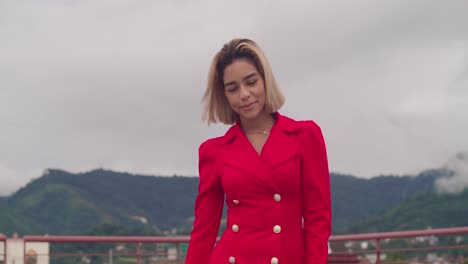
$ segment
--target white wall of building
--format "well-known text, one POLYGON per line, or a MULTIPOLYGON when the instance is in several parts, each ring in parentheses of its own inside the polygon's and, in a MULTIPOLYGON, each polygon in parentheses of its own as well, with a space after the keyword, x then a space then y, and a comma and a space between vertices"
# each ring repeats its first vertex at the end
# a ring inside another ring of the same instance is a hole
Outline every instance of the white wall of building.
POLYGON ((4 257, 5 251, 5 242, 1 241, 0 244, 0 263, 5 263, 5 255, 4 257))
MULTIPOLYGON (((6 264, 24 264, 24 244, 22 239, 16 238, 7 239, 7 260, 6 264)), ((26 245, 26 253, 33 253, 37 254, 37 262, 34 264, 49 264, 49 243, 37 242, 28 242, 26 245)))

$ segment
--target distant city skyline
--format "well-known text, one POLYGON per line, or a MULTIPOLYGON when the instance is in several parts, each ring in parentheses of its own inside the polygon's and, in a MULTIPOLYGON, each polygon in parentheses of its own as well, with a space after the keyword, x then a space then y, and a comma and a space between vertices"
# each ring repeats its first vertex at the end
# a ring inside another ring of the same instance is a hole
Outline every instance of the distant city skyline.
POLYGON ((149 175, 197 175, 198 147, 206 138, 222 135, 229 126, 221 125, 207 126, 201 122, 201 98, 205 88, 208 68, 212 58, 224 43, 235 37, 247 37, 257 41, 269 56, 275 75, 286 96, 286 105, 279 111, 296 119, 313 119, 322 127, 328 149, 330 170, 366 178, 384 174, 408 175, 446 165, 456 154, 468 152, 468 26, 468 2, 455 0, 446 2, 389 0, 381 1, 361 0, 349 2, 320 0, 307 2, 291 1, 228 2, 216 1, 110 1, 7 1, 0 1, 0 59, 0 195, 7 195, 40 175, 46 168, 57 168, 72 172, 83 172, 99 168, 149 175))

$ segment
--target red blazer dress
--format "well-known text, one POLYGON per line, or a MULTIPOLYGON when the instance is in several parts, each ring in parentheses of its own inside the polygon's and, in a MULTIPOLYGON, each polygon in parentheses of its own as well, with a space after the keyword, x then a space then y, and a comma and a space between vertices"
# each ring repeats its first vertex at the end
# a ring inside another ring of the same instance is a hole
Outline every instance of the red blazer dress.
POLYGON ((186 258, 186 264, 297 264, 326 263, 328 254, 327 242, 331 231, 331 208, 329 174, 325 145, 320 127, 312 121, 296 121, 275 112, 277 119, 259 156, 242 130, 238 122, 230 128, 224 136, 210 139, 201 144, 199 151, 199 172, 200 178, 198 194, 195 203, 195 220, 186 258), (221 218, 224 200, 228 206, 226 231, 215 245, 221 218))

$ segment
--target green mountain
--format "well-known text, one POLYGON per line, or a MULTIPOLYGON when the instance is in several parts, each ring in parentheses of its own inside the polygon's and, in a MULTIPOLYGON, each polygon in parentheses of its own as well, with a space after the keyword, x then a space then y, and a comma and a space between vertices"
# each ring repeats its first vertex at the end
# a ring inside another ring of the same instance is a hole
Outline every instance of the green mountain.
POLYGON ((43 176, 31 182, 26 186, 4 200, 4 206, 0 208, 0 222, 0 232, 7 233, 17 232, 21 234, 79 234, 88 231, 92 228, 106 223, 120 226, 148 228, 158 231, 186 225, 187 221, 193 214, 193 198, 196 194, 197 187, 195 178, 183 177, 148 177, 102 170, 95 170, 87 173, 73 174, 59 170, 49 170, 43 176))
POLYGON ((331 182, 333 223, 334 233, 341 233, 346 232, 347 226, 368 216, 376 214, 385 209, 393 207, 414 195, 435 191, 434 183, 437 178, 451 175, 451 172, 444 169, 439 170, 428 170, 423 172, 416 176, 380 176, 369 179, 363 179, 347 175, 331 174, 331 182))
POLYGON ((386 210, 374 216, 369 217, 365 220, 355 224, 349 228, 349 232, 355 233, 370 232, 379 232, 435 228, 468 226, 468 188, 460 193, 450 194, 428 193, 415 196, 400 204, 392 208, 386 210))
MULTIPOLYGON (((197 192, 198 178, 177 176, 167 177, 145 176, 114 172, 100 169, 84 173, 74 174, 62 170, 50 169, 39 178, 35 179, 12 195, 0 198, 0 233, 9 234, 16 232, 23 234, 87 234, 103 226, 121 227, 132 232, 144 230, 149 234, 159 234, 177 227, 179 234, 188 234, 193 220, 193 205, 197 192)), ((381 176, 370 179, 362 179, 347 175, 331 173, 331 181, 333 212, 333 223, 334 233, 349 232, 349 227, 386 209, 392 208, 415 195, 433 193, 435 179, 449 175, 448 171, 442 170, 429 170, 413 177, 381 176)))

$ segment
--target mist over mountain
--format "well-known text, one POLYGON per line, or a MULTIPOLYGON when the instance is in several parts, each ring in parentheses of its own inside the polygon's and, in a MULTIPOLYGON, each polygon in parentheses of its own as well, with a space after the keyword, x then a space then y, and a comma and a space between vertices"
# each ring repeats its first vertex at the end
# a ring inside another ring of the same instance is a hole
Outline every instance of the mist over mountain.
POLYGON ((441 193, 458 193, 462 191, 468 187, 468 152, 461 152, 451 157, 445 166, 445 170, 453 172, 451 175, 437 179, 436 184, 437 191, 441 193))

